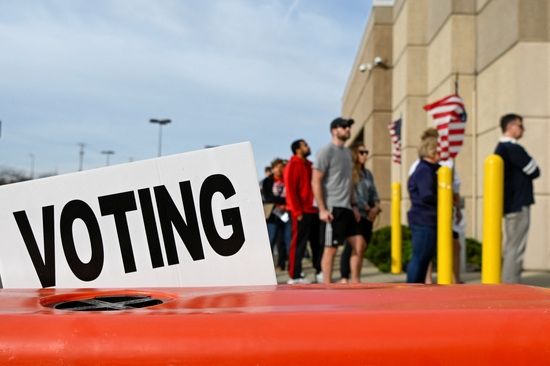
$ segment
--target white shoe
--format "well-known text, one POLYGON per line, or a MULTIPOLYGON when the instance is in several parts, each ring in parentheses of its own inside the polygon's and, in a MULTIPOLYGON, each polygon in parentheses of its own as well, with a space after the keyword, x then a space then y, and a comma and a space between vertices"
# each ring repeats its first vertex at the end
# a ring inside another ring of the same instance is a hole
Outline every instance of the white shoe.
POLYGON ((322 272, 320 272, 315 275, 316 281, 318 283, 324 283, 324 277, 322 272))
POLYGON ((294 279, 289 279, 287 282, 287 284, 311 284, 311 281, 304 277, 300 278, 294 279))

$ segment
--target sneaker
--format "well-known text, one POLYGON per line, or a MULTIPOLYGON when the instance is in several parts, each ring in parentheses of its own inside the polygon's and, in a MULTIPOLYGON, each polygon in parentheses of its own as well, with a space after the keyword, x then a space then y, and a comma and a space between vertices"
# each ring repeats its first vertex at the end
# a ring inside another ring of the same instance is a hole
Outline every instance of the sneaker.
POLYGON ((316 281, 318 283, 324 283, 324 279, 323 274, 324 273, 320 272, 315 275, 316 281))
POLYGON ((287 281, 287 284, 311 284, 311 281, 304 277, 301 278, 293 279, 292 278, 287 281))

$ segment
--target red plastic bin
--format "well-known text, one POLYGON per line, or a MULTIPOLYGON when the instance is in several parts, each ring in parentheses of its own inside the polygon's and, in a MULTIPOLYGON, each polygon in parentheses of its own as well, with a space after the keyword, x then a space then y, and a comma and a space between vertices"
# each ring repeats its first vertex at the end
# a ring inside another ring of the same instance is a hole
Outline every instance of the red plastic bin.
POLYGON ((458 285, 440 286, 385 284, 333 285, 295 285, 210 288, 112 289, 84 289, 0 290, 0 364, 81 365, 101 364, 130 365, 143 364, 184 365, 266 365, 311 364, 315 365, 478 364, 541 364, 550 361, 550 289, 520 285, 458 285))

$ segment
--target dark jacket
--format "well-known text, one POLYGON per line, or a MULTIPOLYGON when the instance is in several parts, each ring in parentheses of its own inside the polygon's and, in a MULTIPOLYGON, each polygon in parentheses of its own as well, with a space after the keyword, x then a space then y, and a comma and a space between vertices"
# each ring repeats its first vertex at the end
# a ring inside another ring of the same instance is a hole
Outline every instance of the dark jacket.
POLYGON ((515 142, 515 140, 502 137, 494 152, 502 157, 504 162, 504 201, 503 214, 521 211, 523 206, 528 206, 534 203, 533 180, 540 176, 540 170, 535 160, 528 155, 524 148, 515 142))
MULTIPOLYGON (((287 204, 285 198, 286 194, 284 184, 282 180, 276 182, 273 173, 264 179, 262 186, 262 192, 264 200, 264 203, 272 203, 278 206, 287 204)), ((272 222, 277 220, 277 216, 272 212, 266 221, 272 222)))
POLYGON ((437 171, 441 165, 431 163, 421 159, 416 169, 409 178, 408 183, 408 190, 412 206, 408 212, 408 219, 409 225, 417 225, 437 227, 437 171))

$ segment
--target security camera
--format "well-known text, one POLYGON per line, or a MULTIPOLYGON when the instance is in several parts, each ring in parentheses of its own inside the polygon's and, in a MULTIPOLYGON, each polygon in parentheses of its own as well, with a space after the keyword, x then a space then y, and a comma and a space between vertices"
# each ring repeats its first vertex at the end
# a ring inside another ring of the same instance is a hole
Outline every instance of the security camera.
POLYGON ((382 65, 383 65, 384 61, 382 58, 383 57, 375 57, 374 60, 374 64, 375 66, 382 65))
POLYGON ((368 63, 364 63, 360 65, 359 68, 360 71, 363 72, 372 70, 372 64, 368 63))

